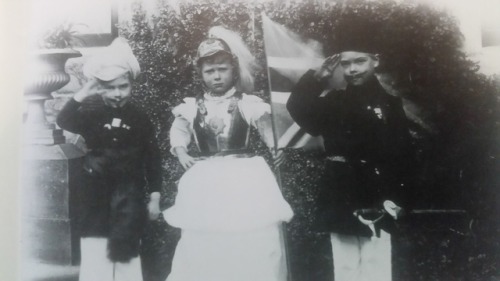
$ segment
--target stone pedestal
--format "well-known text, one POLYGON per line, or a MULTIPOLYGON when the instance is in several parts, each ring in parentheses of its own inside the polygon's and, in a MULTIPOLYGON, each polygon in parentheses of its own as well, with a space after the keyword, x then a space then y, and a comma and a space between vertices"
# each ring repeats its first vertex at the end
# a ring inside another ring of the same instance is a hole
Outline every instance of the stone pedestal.
POLYGON ((23 258, 36 262, 63 265, 73 265, 79 263, 79 237, 75 227, 77 212, 77 191, 80 187, 83 161, 83 152, 71 143, 47 146, 39 145, 29 145, 25 147, 23 152, 22 185, 21 199, 22 203, 22 240, 23 258))
MULTIPOLYGON (((68 59, 81 56, 80 52, 69 49, 54 49, 52 50, 40 50, 30 56, 30 66, 25 85, 24 95, 27 103, 27 113, 24 125, 24 140, 22 168, 21 213, 21 224, 22 256, 24 264, 71 265, 78 264, 80 256, 79 237, 76 231, 77 202, 76 193, 82 181, 81 176, 84 153, 73 144, 66 143, 62 130, 56 128, 55 124, 46 121, 44 107, 45 101, 52 98, 51 93, 61 88, 70 81, 70 77, 65 71, 65 64, 68 59)), ((35 273, 29 280, 40 280, 35 273)), ((25 267, 23 271, 31 269, 25 267)))

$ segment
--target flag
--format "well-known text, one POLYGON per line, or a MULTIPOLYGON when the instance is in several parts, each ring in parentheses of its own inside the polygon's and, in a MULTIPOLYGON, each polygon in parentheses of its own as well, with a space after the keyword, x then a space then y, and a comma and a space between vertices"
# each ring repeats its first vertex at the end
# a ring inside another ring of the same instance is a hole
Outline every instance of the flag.
MULTIPOLYGON (((263 13, 262 17, 264 36, 264 41, 270 87, 274 127, 278 142, 278 147, 302 148, 310 150, 317 149, 323 149, 323 141, 321 137, 313 137, 300 128, 292 119, 286 108, 286 103, 293 87, 303 74, 310 69, 320 66, 324 60, 323 49, 321 44, 314 40, 303 38, 296 33, 270 19, 263 13)), ((336 73, 334 76, 334 84, 343 84, 343 78, 336 73)))

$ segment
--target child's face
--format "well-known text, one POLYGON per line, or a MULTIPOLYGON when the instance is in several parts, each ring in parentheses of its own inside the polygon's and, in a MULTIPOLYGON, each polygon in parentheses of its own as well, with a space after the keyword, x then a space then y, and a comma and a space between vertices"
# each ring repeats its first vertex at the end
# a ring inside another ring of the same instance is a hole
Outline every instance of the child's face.
POLYGON ((216 95, 222 95, 232 88, 234 83, 233 78, 233 66, 231 63, 231 58, 225 55, 217 55, 212 59, 207 60, 201 63, 201 70, 202 78, 204 82, 211 94, 216 95))
POLYGON ((360 52, 350 51, 346 51, 341 53, 340 64, 344 72, 344 76, 346 81, 350 84, 356 86, 362 85, 371 78, 374 74, 376 68, 379 64, 378 56, 376 55, 360 52))
POLYGON ((128 73, 115 79, 110 81, 100 81, 100 92, 105 104, 113 108, 117 108, 122 107, 129 101, 131 94, 131 82, 128 73))

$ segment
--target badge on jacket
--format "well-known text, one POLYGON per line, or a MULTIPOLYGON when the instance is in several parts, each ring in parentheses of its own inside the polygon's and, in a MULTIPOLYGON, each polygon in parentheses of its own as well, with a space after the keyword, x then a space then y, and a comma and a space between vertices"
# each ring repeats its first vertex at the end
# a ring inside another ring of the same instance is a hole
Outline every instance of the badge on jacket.
POLYGON ((380 107, 376 107, 372 108, 371 106, 367 106, 367 109, 374 112, 377 117, 377 118, 382 120, 383 118, 383 116, 382 111, 380 107))

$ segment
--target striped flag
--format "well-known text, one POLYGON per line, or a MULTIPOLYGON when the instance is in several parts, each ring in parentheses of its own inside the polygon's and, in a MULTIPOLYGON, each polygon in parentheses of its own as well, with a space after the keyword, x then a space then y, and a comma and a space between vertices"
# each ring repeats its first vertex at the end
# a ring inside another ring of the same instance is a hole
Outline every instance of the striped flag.
MULTIPOLYGON (((271 103, 274 121, 278 142, 278 147, 302 148, 310 150, 319 149, 323 149, 323 142, 321 137, 313 137, 306 133, 293 121, 286 108, 286 104, 293 86, 307 70, 320 66, 324 59, 322 46, 319 42, 309 39, 305 39, 282 25, 272 21, 264 14, 262 14, 265 50, 267 59, 268 74, 271 93, 271 103)), ((343 82, 342 74, 335 72, 333 80, 333 84, 341 85, 343 82)))

